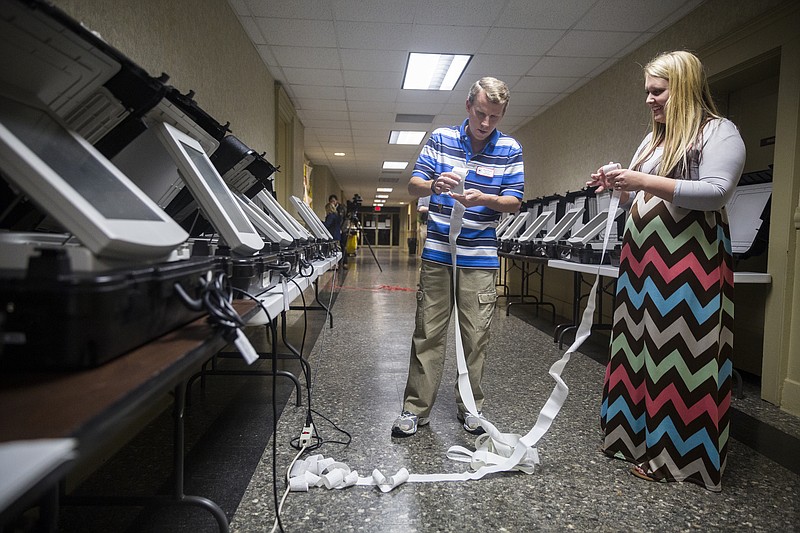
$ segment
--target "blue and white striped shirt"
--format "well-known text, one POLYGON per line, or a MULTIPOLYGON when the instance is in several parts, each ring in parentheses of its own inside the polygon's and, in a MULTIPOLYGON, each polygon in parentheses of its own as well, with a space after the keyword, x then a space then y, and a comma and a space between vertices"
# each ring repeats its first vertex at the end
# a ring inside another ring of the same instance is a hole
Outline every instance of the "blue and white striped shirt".
MULTIPOLYGON (((516 140, 496 130, 492 132, 483 150, 476 154, 472 153, 470 140, 466 131, 467 119, 459 126, 439 128, 435 130, 421 152, 412 174, 426 180, 431 180, 456 167, 465 167, 469 169, 463 189, 475 188, 486 194, 514 196, 522 201, 524 189, 524 170, 522 148, 516 140)), ((465 210, 461 233, 457 240, 457 266, 471 268, 498 268, 497 241, 495 232, 501 213, 484 206, 474 206, 465 210)), ((450 217, 455 201, 450 195, 431 195, 427 227, 428 233, 421 259, 451 265, 449 238, 450 217)))

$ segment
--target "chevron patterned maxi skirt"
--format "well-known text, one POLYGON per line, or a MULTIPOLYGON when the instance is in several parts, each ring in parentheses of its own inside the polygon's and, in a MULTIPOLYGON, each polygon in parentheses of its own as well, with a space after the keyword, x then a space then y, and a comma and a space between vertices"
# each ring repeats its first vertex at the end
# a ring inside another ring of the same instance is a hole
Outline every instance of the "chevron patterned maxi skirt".
POLYGON ((691 481, 713 491, 721 491, 721 478, 726 462, 731 394, 733 327, 733 276, 729 229, 725 211, 708 212, 683 209, 659 198, 640 192, 635 199, 624 232, 608 365, 606 370, 601 411, 601 426, 604 432, 603 450, 608 455, 627 460, 641 466, 650 477, 662 481, 691 481))

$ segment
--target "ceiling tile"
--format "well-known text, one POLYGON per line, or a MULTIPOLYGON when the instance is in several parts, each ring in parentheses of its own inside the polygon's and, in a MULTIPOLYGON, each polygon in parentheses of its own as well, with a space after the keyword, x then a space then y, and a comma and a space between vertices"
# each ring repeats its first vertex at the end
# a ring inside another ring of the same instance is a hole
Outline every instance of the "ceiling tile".
MULTIPOLYGON (((434 91, 412 90, 398 90, 397 102, 401 102, 405 104, 414 103, 419 104, 419 108, 435 104, 445 104, 450 98, 452 93, 457 93, 460 91, 434 91)), ((423 112, 417 112, 417 114, 430 114, 423 112)), ((464 89, 463 93, 468 92, 464 89)))
POLYGON ((603 58, 614 57, 617 52, 632 42, 639 35, 634 32, 604 31, 586 31, 574 30, 569 32, 548 52, 549 56, 585 57, 603 58))
POLYGON ((426 23, 455 26, 477 26, 481 22, 487 22, 491 23, 497 19, 503 7, 503 2, 479 0, 438 0, 434 1, 421 1, 416 7, 416 22, 424 21, 426 23))
MULTIPOLYGON (((505 114, 506 117, 522 117, 531 116, 537 112, 543 105, 530 104, 526 102, 530 99, 526 97, 520 97, 519 99, 516 93, 512 92, 510 101, 505 114)), ((526 93, 520 93, 521 95, 526 93)))
POLYGON ((348 103, 344 100, 322 100, 314 98, 306 98, 302 99, 298 98, 298 109, 309 110, 313 110, 348 111, 348 103))
POLYGON ((279 17, 293 19, 311 19, 330 20, 333 14, 330 8, 330 2, 327 0, 293 0, 289 3, 284 0, 245 0, 250 11, 254 16, 263 17, 279 17))
MULTIPOLYGON (((298 116, 302 119, 312 118, 315 120, 320 122, 325 121, 349 121, 349 112, 345 111, 329 110, 297 110, 298 116)), ((308 127, 313 126, 310 124, 303 123, 308 127)))
POLYGON ((344 87, 327 87, 319 86, 299 85, 291 87, 293 91, 299 99, 310 98, 315 98, 325 100, 335 100, 339 99, 344 100, 345 98, 344 87))
POLYGON ((659 33, 668 26, 673 24, 701 5, 706 0, 689 0, 684 2, 678 9, 655 24, 649 29, 650 32, 659 33))
POLYGON ((532 76, 557 76, 576 77, 587 76, 594 69, 604 62, 604 58, 574 57, 556 57, 548 56, 540 59, 528 74, 532 76))
POLYGON ((342 66, 345 70, 378 71, 395 70, 401 72, 405 69, 408 56, 407 51, 395 51, 364 49, 345 48, 340 48, 340 54, 342 66))
POLYGON ((386 111, 386 103, 377 101, 369 101, 349 99, 347 102, 347 105, 350 111, 361 112, 367 112, 386 111))
POLYGON ((407 50, 411 44, 411 24, 372 23, 341 21, 337 21, 335 25, 338 44, 341 48, 358 48, 380 50, 407 50))
POLYGON ((471 60, 465 72, 471 74, 476 78, 487 75, 499 78, 507 75, 522 76, 528 72, 540 58, 539 56, 508 55, 494 54, 477 54, 471 60))
POLYGON ((566 33, 560 30, 530 30, 510 28, 493 28, 488 34, 486 39, 479 49, 480 53, 491 53, 531 55, 545 55, 556 42, 566 33))
POLYGON ((370 122, 374 123, 377 122, 382 123, 383 128, 387 122, 391 122, 396 114, 391 110, 386 110, 386 106, 384 105, 382 110, 372 112, 358 111, 349 111, 349 117, 353 124, 364 122, 370 122))
POLYGON ((333 22, 326 20, 312 20, 284 19, 257 17, 256 21, 267 43, 271 45, 323 47, 337 47, 333 22))
POLYGON ((330 128, 315 128, 317 137, 319 138, 321 142, 326 139, 332 139, 338 141, 349 141, 351 134, 349 127, 345 128, 340 128, 332 127, 330 128))
POLYGON ((350 87, 384 89, 397 88, 401 86, 403 77, 401 72, 372 71, 346 70, 343 73, 345 86, 350 87))
POLYGON ((272 46, 271 48, 276 61, 280 66, 285 67, 316 68, 340 68, 338 49, 334 48, 329 48, 298 46, 272 46))
POLYGON ((344 87, 341 70, 304 68, 291 68, 283 67, 283 71, 287 81, 293 85, 316 85, 330 87, 336 86, 339 87, 344 87))
MULTIPOLYGON (((512 93, 512 98, 515 106, 531 106, 536 107, 546 105, 560 93, 521 92, 517 91, 512 93)), ((507 113, 511 111, 511 105, 510 103, 507 113)))
POLYGON ((347 87, 345 89, 348 100, 386 102, 395 102, 397 98, 397 94, 400 89, 372 89, 347 87))
POLYGON ((415 24, 411 33, 410 51, 417 52, 459 54, 471 54, 480 47, 489 31, 490 27, 472 27, 466 28, 449 25, 443 25, 415 24))
POLYGON ((549 29, 560 29, 565 30, 570 28, 595 4, 596 0, 560 0, 556 2, 546 2, 526 0, 510 0, 496 22, 496 26, 512 28, 549 29))
POLYGON ((414 10, 408 8, 407 2, 392 0, 371 0, 367 2, 363 0, 333 0, 333 10, 335 19, 341 21, 375 22, 396 23, 414 23, 414 10))
POLYGON ((398 102, 395 107, 396 113, 409 113, 431 115, 437 115, 443 108, 445 103, 436 103, 424 104, 405 102, 398 102))
POLYGON ((580 78, 570 77, 543 77, 539 76, 535 77, 529 76, 523 78, 513 86, 513 91, 528 92, 541 92, 546 93, 561 92, 565 90, 575 83, 580 78))

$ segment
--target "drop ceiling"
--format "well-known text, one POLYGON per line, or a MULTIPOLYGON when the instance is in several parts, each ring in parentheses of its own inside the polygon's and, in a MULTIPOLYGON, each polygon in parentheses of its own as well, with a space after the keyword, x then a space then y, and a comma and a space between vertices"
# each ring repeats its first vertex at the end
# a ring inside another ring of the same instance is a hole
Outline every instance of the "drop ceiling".
POLYGON ((388 145, 389 131, 398 129, 431 131, 436 127, 461 123, 465 117, 465 99, 471 83, 487 74, 504 80, 511 89, 511 103, 499 129, 507 134, 513 132, 703 3, 699 0, 228 0, 272 77, 283 85, 305 129, 305 154, 313 166, 327 166, 348 199, 357 192, 369 204, 377 187, 393 187, 387 206, 410 201, 405 188, 421 146, 388 145), (475 55, 453 91, 400 90, 408 52, 458 53, 475 55), (381 171, 385 160, 410 162, 405 171, 381 171))

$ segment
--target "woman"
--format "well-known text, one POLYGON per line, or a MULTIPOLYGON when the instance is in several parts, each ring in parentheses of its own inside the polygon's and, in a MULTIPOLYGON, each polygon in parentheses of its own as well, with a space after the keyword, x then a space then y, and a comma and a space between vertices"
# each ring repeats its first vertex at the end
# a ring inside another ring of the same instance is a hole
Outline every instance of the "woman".
POLYGON ((325 226, 331 234, 334 240, 339 241, 341 240, 341 233, 343 220, 338 208, 338 198, 334 195, 330 195, 329 200, 325 207, 326 215, 324 221, 325 226))
POLYGON ((631 208, 624 232, 608 365, 604 382, 601 423, 604 432, 603 453, 633 462, 632 474, 653 481, 689 481, 719 492, 728 448, 732 366, 733 320, 733 277, 729 230, 724 206, 733 194, 745 162, 745 146, 735 126, 717 113, 700 60, 691 53, 680 51, 660 55, 644 67, 646 102, 652 112, 652 130, 641 143, 629 169, 597 170, 588 185, 598 185, 600 191, 613 188, 620 196, 620 204, 631 208))

